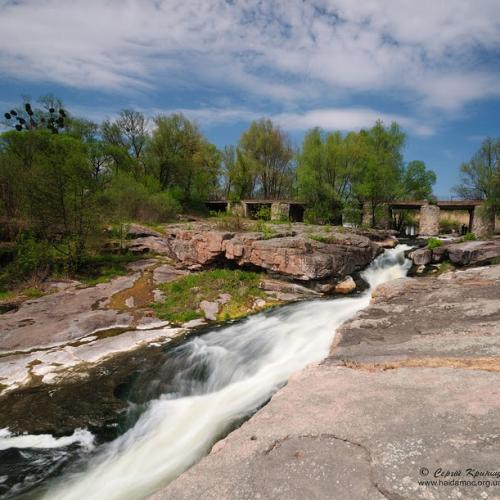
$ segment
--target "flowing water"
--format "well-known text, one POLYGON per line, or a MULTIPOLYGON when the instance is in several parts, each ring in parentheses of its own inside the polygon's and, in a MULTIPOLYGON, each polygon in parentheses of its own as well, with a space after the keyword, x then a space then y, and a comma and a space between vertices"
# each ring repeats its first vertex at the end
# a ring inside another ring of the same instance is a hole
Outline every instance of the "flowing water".
MULTIPOLYGON (((116 439, 93 449, 88 431, 78 430, 71 436, 57 439, 51 436, 13 436, 6 431, 0 432, 0 450, 11 447, 25 453, 63 453, 69 446, 81 451, 79 460, 35 496, 52 500, 141 499, 173 479, 206 454, 214 443, 265 403, 276 390, 285 383, 290 375, 311 363, 320 361, 327 355, 336 328, 369 304, 372 289, 383 282, 405 276, 411 264, 404 257, 405 245, 400 245, 378 257, 362 274, 370 286, 367 292, 351 297, 301 302, 253 316, 241 322, 192 338, 166 354, 164 363, 148 381, 146 404, 142 408, 129 429, 116 439)), ((47 460, 46 456, 35 455, 34 460, 47 460)))

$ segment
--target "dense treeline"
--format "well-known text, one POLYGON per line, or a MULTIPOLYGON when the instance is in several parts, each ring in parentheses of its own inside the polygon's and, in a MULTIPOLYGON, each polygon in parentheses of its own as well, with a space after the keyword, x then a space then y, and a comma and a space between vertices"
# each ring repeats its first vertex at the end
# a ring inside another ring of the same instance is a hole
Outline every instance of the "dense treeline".
MULTIPOLYGON (((22 107, 5 112, 5 123, 13 128, 0 135, 0 216, 3 222, 4 239, 9 237, 27 245, 40 244, 64 257, 67 266, 72 269, 80 268, 90 247, 98 247, 104 228, 134 220, 153 223, 171 220, 179 212, 203 210, 203 200, 220 197, 236 200, 247 198, 298 198, 308 203, 307 218, 312 222, 339 222, 342 218, 359 222, 361 204, 368 203, 376 221, 377 211, 384 202, 400 197, 427 198, 431 196, 435 175, 421 162, 404 163, 402 154, 406 137, 395 122, 387 127, 379 121, 371 129, 344 134, 313 129, 307 133, 299 150, 294 150, 289 136, 269 119, 254 121, 242 135, 237 145, 219 150, 203 136, 196 124, 181 114, 161 115, 149 119, 139 112, 128 109, 121 111, 116 119, 98 124, 69 115, 57 99, 45 97, 37 108, 26 102, 22 107)), ((29 250, 18 245, 26 255, 29 250)))

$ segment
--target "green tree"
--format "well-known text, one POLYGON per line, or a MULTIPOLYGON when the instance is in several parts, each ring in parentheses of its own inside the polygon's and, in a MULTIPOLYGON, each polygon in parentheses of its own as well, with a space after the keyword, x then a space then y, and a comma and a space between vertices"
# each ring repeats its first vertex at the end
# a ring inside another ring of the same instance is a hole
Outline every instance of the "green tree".
POLYGON ((436 181, 436 175, 434 171, 428 170, 424 162, 419 160, 415 160, 408 163, 402 174, 402 186, 403 196, 407 199, 418 200, 431 199, 433 196, 433 187, 436 181))
POLYGON ((362 166, 366 158, 366 146, 360 138, 359 134, 351 133, 344 136, 339 132, 334 132, 327 134, 316 128, 306 133, 298 158, 297 174, 298 190, 300 198, 307 202, 310 207, 307 214, 310 219, 319 222, 341 222, 341 214, 348 206, 351 197, 353 185, 359 177, 362 166))
POLYGON ((136 177, 146 173, 145 168, 144 155, 149 136, 147 129, 147 120, 143 113, 130 109, 123 109, 119 114, 117 119, 113 121, 105 120, 101 126, 101 132, 104 142, 108 145, 107 150, 112 156, 117 167, 121 170, 133 172, 136 177))
POLYGON ((76 269, 80 264, 90 237, 97 226, 98 214, 97 197, 98 187, 88 160, 86 147, 81 141, 67 134, 54 134, 44 130, 34 129, 26 132, 13 131, 2 134, 0 141, 1 163, 8 166, 9 172, 20 180, 16 194, 17 210, 20 216, 27 218, 31 227, 39 237, 50 242, 55 248, 66 256, 71 267, 76 269))
POLYGON ((355 187, 356 194, 361 201, 368 204, 371 216, 371 226, 375 225, 377 221, 377 214, 382 208, 384 204, 397 198, 400 193, 401 182, 403 170, 403 163, 402 150, 405 144, 406 136, 397 123, 393 122, 388 128, 383 125, 382 121, 378 120, 374 126, 367 131, 363 130, 359 133, 368 146, 368 153, 365 165, 360 180, 355 187))
POLYGON ((472 157, 470 161, 462 164, 460 168, 460 183, 453 189, 457 194, 463 198, 470 199, 483 199, 490 208, 497 209, 500 207, 500 139, 486 138, 483 142, 480 148, 472 157))
POLYGON ((276 125, 270 119, 263 119, 252 122, 248 130, 243 133, 239 142, 240 166, 248 172, 252 172, 255 181, 254 188, 258 191, 251 194, 258 194, 265 198, 278 198, 288 195, 292 191, 293 176, 292 161, 294 154, 289 137, 276 125))
POLYGON ((173 114, 169 116, 161 115, 154 118, 155 126, 148 149, 148 159, 151 170, 158 179, 163 190, 174 189, 179 192, 179 196, 183 202, 188 203, 208 197, 217 189, 221 158, 217 148, 206 140, 200 132, 197 126, 181 114, 173 114))

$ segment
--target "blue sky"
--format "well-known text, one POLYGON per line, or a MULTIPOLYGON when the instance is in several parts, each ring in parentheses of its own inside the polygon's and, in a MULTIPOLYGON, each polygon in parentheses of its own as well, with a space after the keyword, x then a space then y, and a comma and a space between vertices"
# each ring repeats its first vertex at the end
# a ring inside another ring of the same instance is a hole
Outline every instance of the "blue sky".
POLYGON ((26 95, 34 98, 50 92, 62 98, 70 112, 97 120, 114 117, 121 108, 132 107, 150 115, 180 111, 198 122, 205 135, 219 146, 236 142, 251 120, 266 116, 278 122, 298 146, 305 130, 317 124, 326 130, 354 130, 371 125, 378 117, 387 123, 396 119, 408 134, 405 160, 421 159, 438 174, 437 195, 448 196, 458 177, 458 166, 469 158, 487 135, 500 137, 500 1, 496 0, 460 0, 437 2, 433 0, 381 0, 377 2, 339 0, 0 0, 0 104, 8 109, 26 95))

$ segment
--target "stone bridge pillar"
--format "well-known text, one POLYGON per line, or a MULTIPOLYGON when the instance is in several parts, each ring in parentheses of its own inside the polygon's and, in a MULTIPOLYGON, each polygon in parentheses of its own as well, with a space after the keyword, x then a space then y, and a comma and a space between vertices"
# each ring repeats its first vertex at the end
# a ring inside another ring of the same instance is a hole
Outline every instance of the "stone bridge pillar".
POLYGON ((367 201, 365 201, 364 203, 363 201, 362 220, 362 225, 365 226, 372 227, 373 225, 372 214, 371 203, 367 201))
POLYGON ((426 203, 420 207, 420 212, 419 235, 424 236, 435 236, 439 234, 440 208, 436 205, 430 205, 426 203))
POLYGON ((288 220, 290 215, 290 204, 282 202, 275 202, 271 204, 271 221, 288 220))
POLYGON ((495 227, 495 214, 494 210, 488 209, 483 205, 479 205, 474 208, 472 214, 472 218, 471 231, 479 238, 486 238, 490 236, 494 233, 495 227))
POLYGON ((242 217, 247 217, 247 204, 244 202, 228 202, 227 211, 228 212, 234 215, 236 215, 242 217))

